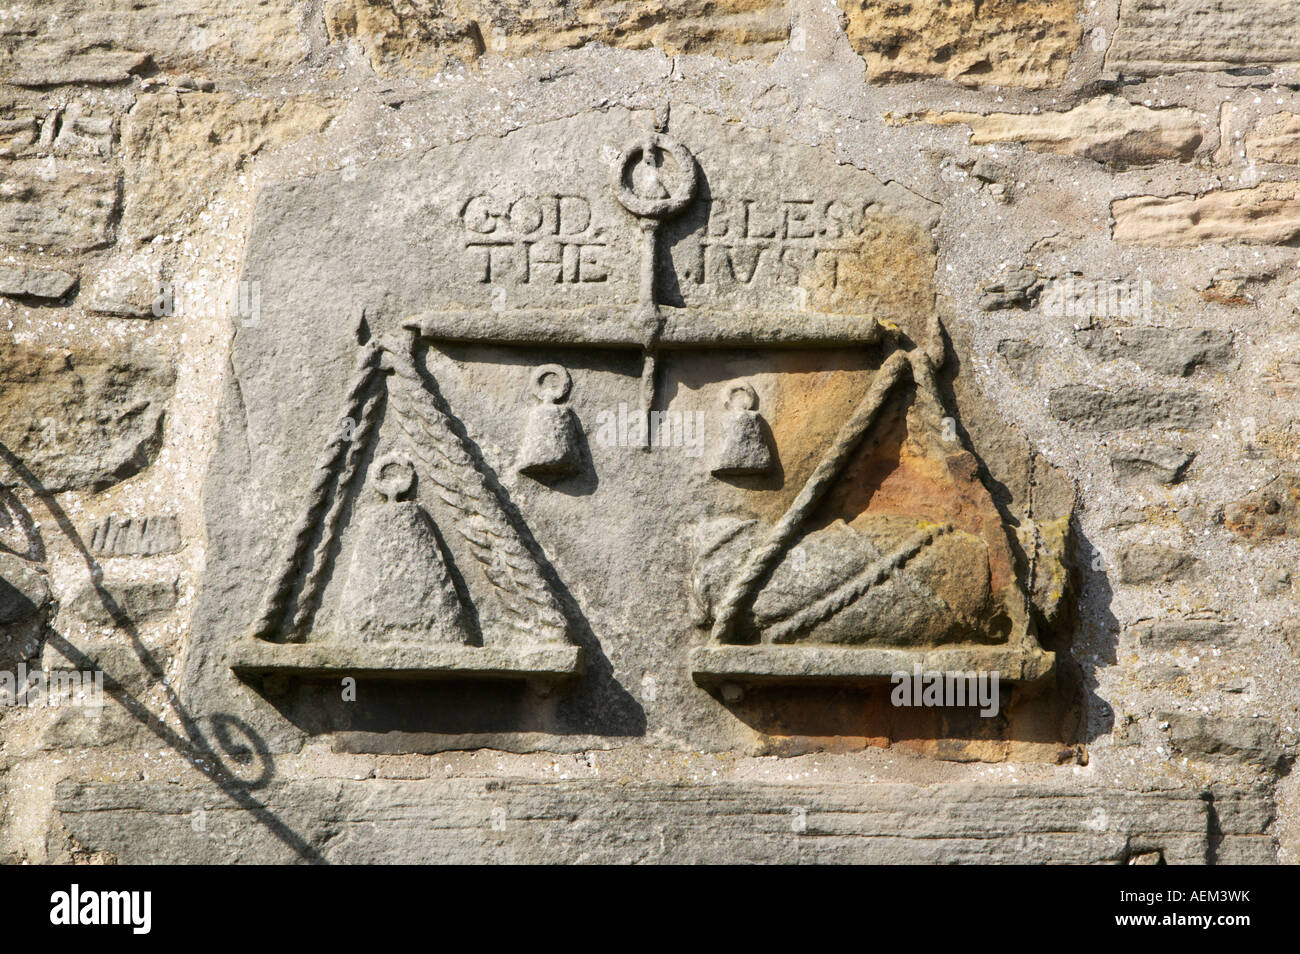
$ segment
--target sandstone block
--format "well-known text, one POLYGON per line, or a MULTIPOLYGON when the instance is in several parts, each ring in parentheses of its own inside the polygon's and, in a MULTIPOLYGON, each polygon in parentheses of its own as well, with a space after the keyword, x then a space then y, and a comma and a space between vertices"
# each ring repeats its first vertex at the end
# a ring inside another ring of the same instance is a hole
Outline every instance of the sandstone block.
POLYGON ((1270 859, 1274 853, 1264 833, 1274 813, 1267 794, 1223 786, 1215 795, 1214 849, 1207 800, 1197 791, 1135 791, 1066 788, 1042 784, 825 784, 613 782, 456 779, 274 782, 258 791, 278 829, 274 832, 214 790, 151 782, 124 783, 70 780, 59 783, 56 804, 63 823, 83 847, 110 853, 119 863, 386 862, 657 862, 684 863, 754 861, 915 863, 956 862, 1121 863, 1158 849, 1169 863, 1270 859), (191 822, 196 805, 207 805, 207 831, 194 832, 191 822), (803 827, 793 829, 791 805, 802 809, 803 827))
POLYGON ((1192 577, 1197 571, 1199 562, 1194 555, 1185 551, 1160 545, 1139 544, 1129 547, 1121 553, 1119 561, 1119 574, 1121 582, 1132 584, 1167 583, 1192 577))
POLYGON ((1111 453, 1111 465, 1120 483, 1130 485, 1151 482, 1167 485, 1178 483, 1195 455, 1174 446, 1156 443, 1149 443, 1140 446, 1111 453))
POLYGON ((1300 187, 1290 183, 1269 183, 1252 188, 1214 191, 1200 195, 1138 196, 1116 200, 1110 206, 1114 220, 1113 237, 1117 243, 1163 247, 1175 247, 1233 243, 1254 244, 1286 244, 1300 238, 1300 187))
POLYGON ((1019 142, 1038 152, 1079 156, 1120 168, 1169 160, 1188 161, 1203 140, 1202 119, 1194 111, 1184 108, 1153 109, 1128 102, 1118 96, 1101 96, 1067 111, 1045 111, 1034 113, 925 112, 918 119, 940 125, 964 124, 971 128, 971 144, 978 145, 1000 142, 1019 142))
POLYGON ((304 98, 281 102, 226 93, 143 94, 123 122, 123 152, 127 173, 124 220, 129 233, 139 241, 174 230, 204 208, 220 188, 229 183, 236 170, 263 151, 323 130, 334 114, 330 106, 304 98), (175 188, 178 181, 185 182, 185 189, 175 188))
POLYGON ((381 0, 330 0, 324 11, 330 42, 358 41, 376 70, 385 73, 403 72, 430 73, 475 60, 486 53, 512 56, 533 54, 597 43, 631 49, 659 48, 669 55, 696 53, 741 58, 771 59, 785 44, 789 34, 789 15, 784 0, 663 0, 659 2, 633 0, 526 3, 521 0, 465 0, 433 5, 392 4, 381 0))
POLYGON ((1281 163, 1300 166, 1300 114, 1283 112, 1265 118, 1245 138, 1245 147, 1247 158, 1252 161, 1281 163))
POLYGON ((153 460, 161 443, 165 406, 172 393, 175 372, 159 352, 141 346, 118 350, 58 349, 8 343, 0 351, 0 439, 47 490, 102 489, 140 471, 153 460))
POLYGON ((1278 726, 1269 719, 1199 713, 1163 712, 1156 715, 1159 721, 1168 723, 1170 741, 1175 750, 1196 757, 1225 757, 1271 769, 1277 767, 1284 757, 1285 751, 1278 726))
POLYGON ((177 605, 177 587, 175 579, 143 581, 106 579, 99 587, 88 584, 76 592, 68 602, 66 609, 75 617, 89 624, 100 626, 139 624, 171 612, 177 605))
POLYGON ((81 252, 111 244, 114 238, 114 226, 119 206, 118 175, 106 170, 82 170, 61 166, 53 171, 31 160, 17 162, 0 171, 0 243, 49 247, 81 252))
POLYGON ((8 82, 21 86, 42 87, 79 83, 109 84, 125 82, 152 63, 165 70, 228 71, 247 77, 272 76, 286 72, 305 60, 310 45, 301 30, 299 10, 293 0, 236 0, 218 5, 193 0, 17 0, 0 23, 0 49, 12 58, 8 82))
POLYGON ((0 295, 22 298, 26 297, 53 300, 61 299, 67 295, 76 287, 77 277, 64 271, 20 266, 0 266, 0 295))
POLYGON ((1086 385, 1066 385, 1052 391, 1049 398, 1052 413, 1059 420, 1090 430, 1117 430, 1137 427, 1202 428, 1213 423, 1212 407, 1207 398, 1195 392, 1184 392, 1134 385, 1123 385, 1110 389, 1086 385))
POLYGON ((1169 651, 1183 648, 1200 649, 1209 646, 1223 646, 1233 642, 1236 638, 1229 624, 1213 619, 1169 619, 1150 622, 1137 628, 1136 634, 1142 649, 1169 651))
POLYGON ((1233 355, 1233 334, 1228 331, 1203 328, 1122 327, 1113 329, 1092 328, 1076 332, 1076 341, 1103 361, 1124 358, 1153 371, 1174 376, 1187 376, 1200 367, 1223 367, 1233 355))
POLYGON ((1075 0, 990 0, 924 0, 914 3, 894 3, 887 0, 849 0, 843 6, 847 20, 846 31, 851 45, 866 61, 868 81, 889 82, 937 76, 967 85, 1002 85, 1041 89, 1062 83, 1072 54, 1080 43, 1082 32, 1076 18, 1079 9, 1075 0))
POLYGON ((1188 70, 1223 70, 1256 66, 1289 65, 1300 63, 1300 9, 1290 0, 1128 0, 1120 4, 1120 19, 1107 56, 1107 67, 1123 73, 1150 75, 1188 70))

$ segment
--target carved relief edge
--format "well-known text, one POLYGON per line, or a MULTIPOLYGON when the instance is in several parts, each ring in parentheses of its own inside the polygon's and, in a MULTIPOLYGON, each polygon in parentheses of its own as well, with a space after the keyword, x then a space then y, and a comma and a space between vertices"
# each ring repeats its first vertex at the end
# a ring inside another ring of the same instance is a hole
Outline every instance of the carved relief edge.
POLYGON ((331 434, 313 472, 305 505, 267 587, 257 618, 225 654, 226 665, 240 677, 348 675, 390 679, 450 679, 461 678, 526 680, 543 690, 581 675, 584 660, 581 648, 569 642, 564 611, 498 495, 423 382, 413 360, 419 336, 411 333, 404 342, 385 339, 361 347, 339 421, 358 422, 348 439, 342 426, 331 434), (374 436, 377 379, 381 379, 410 453, 424 464, 423 475, 436 485, 439 498, 460 516, 453 527, 465 540, 509 623, 536 643, 528 646, 420 644, 355 645, 305 641, 327 575, 328 557, 340 532, 345 498, 354 492, 360 460, 374 436))

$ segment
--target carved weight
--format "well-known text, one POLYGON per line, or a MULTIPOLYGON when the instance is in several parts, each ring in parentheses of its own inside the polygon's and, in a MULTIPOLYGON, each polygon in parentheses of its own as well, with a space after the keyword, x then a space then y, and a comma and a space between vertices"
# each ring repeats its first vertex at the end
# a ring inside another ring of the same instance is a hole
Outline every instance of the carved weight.
POLYGON ((542 365, 534 371, 531 379, 532 393, 541 402, 530 411, 517 462, 517 472, 537 479, 569 476, 581 471, 581 456, 578 437, 578 422, 572 411, 565 403, 573 382, 566 369, 559 365, 542 365))
POLYGON ((731 476, 766 474, 772 468, 772 459, 761 416, 757 411, 757 395, 751 385, 744 382, 730 386, 723 395, 722 433, 711 471, 715 476, 731 476))
POLYGON ((412 490, 415 469, 406 458, 390 454, 375 463, 372 485, 386 501, 368 508, 359 520, 359 534, 341 596, 339 638, 349 642, 430 642, 462 644, 469 642, 462 606, 448 570, 448 562, 431 517, 416 501, 397 499, 412 490))

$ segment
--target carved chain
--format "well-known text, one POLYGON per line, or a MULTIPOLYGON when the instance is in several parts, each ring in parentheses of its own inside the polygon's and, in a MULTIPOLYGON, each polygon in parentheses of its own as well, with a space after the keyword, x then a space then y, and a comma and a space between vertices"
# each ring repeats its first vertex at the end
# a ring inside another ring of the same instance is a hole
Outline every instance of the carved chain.
MULTIPOLYGON (((291 532, 289 545, 265 593, 261 611, 251 629, 252 638, 270 640, 278 635, 315 528, 327 508, 340 494, 344 484, 342 479, 336 480, 336 472, 344 456, 348 454, 348 474, 355 467, 357 422, 362 420, 368 434, 377 401, 366 405, 366 396, 378 367, 379 348, 372 343, 363 348, 358 358, 345 401, 345 406, 330 440, 318 460, 308 495, 308 504, 291 532)), ((319 586, 322 569, 318 558, 313 570, 312 586, 319 586)), ((321 546, 327 546, 329 537, 324 535, 321 546)), ((300 636, 295 618, 294 637, 300 636)))
POLYGON ((290 632, 294 641, 303 638, 317 607, 326 581, 330 550, 336 537, 345 507, 348 491, 355 482, 365 450, 378 421, 377 410, 382 397, 375 393, 365 405, 355 426, 343 469, 338 478, 330 507, 324 519, 323 528, 309 571, 304 578, 290 632))

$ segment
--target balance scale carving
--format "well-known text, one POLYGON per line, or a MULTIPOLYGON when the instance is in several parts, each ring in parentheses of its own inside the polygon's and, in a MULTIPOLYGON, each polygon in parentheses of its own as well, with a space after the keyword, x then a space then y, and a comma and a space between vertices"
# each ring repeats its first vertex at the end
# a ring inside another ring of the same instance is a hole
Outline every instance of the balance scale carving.
MULTIPOLYGON (((299 675, 432 679, 461 677, 527 680, 542 688, 582 676, 583 661, 552 571, 505 492, 417 357, 420 346, 465 341, 488 345, 623 348, 642 352, 639 412, 646 420, 655 407, 661 362, 670 350, 702 347, 883 349, 885 356, 797 496, 775 523, 724 516, 697 526, 691 594, 701 638, 691 653, 691 671, 700 685, 730 682, 869 682, 914 668, 998 670, 1006 681, 1036 681, 1053 672, 1054 656, 1039 646, 1021 585, 997 594, 944 584, 944 573, 914 573, 916 567, 1010 553, 1005 525, 975 529, 957 522, 915 522, 906 532, 876 539, 810 529, 810 522, 853 458, 869 446, 890 402, 911 387, 915 411, 936 430, 946 415, 936 378, 946 356, 942 327, 933 316, 920 343, 868 316, 761 310, 746 316, 665 305, 659 290, 661 226, 696 201, 701 176, 694 155, 660 127, 622 150, 612 164, 613 194, 642 231, 638 299, 633 309, 598 308, 569 337, 557 338, 552 311, 433 312, 405 321, 402 334, 362 342, 336 428, 316 464, 297 520, 269 579, 258 616, 228 651, 229 666, 242 676, 299 675), (343 577, 333 633, 317 633, 312 624, 330 578, 345 515, 365 480, 384 498, 353 516, 361 532, 343 577), (365 464, 385 400, 400 450, 365 464), (477 572, 490 596, 471 605, 456 575, 477 572), (455 567, 443 534, 456 534, 477 567, 455 567), (408 498, 417 479, 434 491, 428 508, 408 498), (791 559, 796 546, 818 573, 791 559)), ((572 472, 575 462, 568 372, 558 365, 544 365, 531 378, 537 400, 517 462, 518 472, 540 480, 572 472)), ((761 473, 769 466, 751 388, 741 381, 725 390, 727 450, 713 474, 761 473)), ((934 453, 956 474, 974 457, 936 446, 934 453)), ((640 429, 643 450, 651 451, 648 426, 640 429)), ((972 471, 950 479, 978 482, 972 471)))

